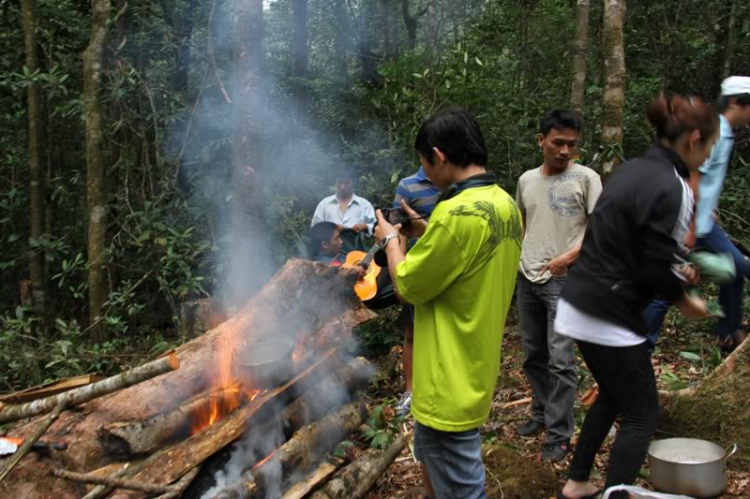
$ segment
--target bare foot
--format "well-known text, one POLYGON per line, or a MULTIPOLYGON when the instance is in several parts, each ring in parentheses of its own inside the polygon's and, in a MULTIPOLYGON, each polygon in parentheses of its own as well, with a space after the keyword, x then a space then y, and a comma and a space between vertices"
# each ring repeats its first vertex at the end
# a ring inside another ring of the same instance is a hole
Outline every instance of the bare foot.
POLYGON ((577 482, 572 480, 568 480, 565 485, 562 491, 563 496, 569 499, 579 499, 597 492, 598 488, 590 482, 577 482))

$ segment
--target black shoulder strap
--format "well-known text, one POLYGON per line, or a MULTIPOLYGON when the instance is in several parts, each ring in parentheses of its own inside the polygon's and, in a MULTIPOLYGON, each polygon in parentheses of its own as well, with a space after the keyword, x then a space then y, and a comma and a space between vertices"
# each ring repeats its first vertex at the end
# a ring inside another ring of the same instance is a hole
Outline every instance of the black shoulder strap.
POLYGON ((495 174, 490 172, 472 176, 458 182, 450 185, 446 190, 442 192, 436 204, 451 198, 468 189, 493 185, 497 185, 497 180, 495 174))

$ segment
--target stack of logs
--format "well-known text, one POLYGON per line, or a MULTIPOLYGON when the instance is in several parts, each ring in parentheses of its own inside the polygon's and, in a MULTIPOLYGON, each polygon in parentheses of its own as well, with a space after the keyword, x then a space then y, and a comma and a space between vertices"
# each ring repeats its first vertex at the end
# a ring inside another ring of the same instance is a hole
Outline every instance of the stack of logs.
POLYGON ((35 418, 8 433, 25 441, 15 454, 0 461, 0 497, 76 497, 97 498, 180 497, 190 486, 192 496, 201 497, 216 467, 203 465, 213 457, 230 454, 233 442, 259 440, 274 444, 255 459, 242 459, 233 479, 214 488, 211 497, 302 497, 311 493, 316 497, 358 497, 364 494, 406 444, 407 437, 398 438, 389 450, 368 452, 340 472, 322 459, 367 420, 367 409, 357 392, 367 386, 373 370, 363 358, 348 359, 342 353, 348 345, 353 327, 373 317, 351 291, 357 273, 293 259, 241 310, 228 321, 184 345, 171 354, 117 376, 31 402, 0 405, 0 424, 24 418, 35 418), (245 340, 254 341, 274 337, 281 327, 294 332, 298 344, 305 345, 299 371, 287 384, 236 401, 238 385, 217 387, 213 382, 220 345, 240 332, 245 340), (197 430, 195 418, 209 407, 220 407, 231 398, 236 402, 208 426, 197 430), (41 435, 66 450, 29 451, 41 435))

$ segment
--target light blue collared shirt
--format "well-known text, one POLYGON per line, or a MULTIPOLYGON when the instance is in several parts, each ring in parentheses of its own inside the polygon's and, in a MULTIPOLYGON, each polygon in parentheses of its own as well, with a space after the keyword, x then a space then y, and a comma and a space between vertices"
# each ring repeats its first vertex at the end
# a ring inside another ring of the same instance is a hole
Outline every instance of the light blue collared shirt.
POLYGON ((734 143, 735 136, 730 124, 724 116, 720 114, 720 136, 713 148, 711 154, 704 164, 699 169, 701 174, 699 184, 696 212, 696 235, 700 237, 706 235, 712 230, 714 223, 714 213, 718 206, 734 143))
POLYGON ((364 198, 354 195, 347 206, 345 211, 342 215, 336 195, 332 195, 323 199, 318 205, 315 211, 312 221, 311 226, 321 222, 331 222, 349 229, 355 225, 364 224, 368 225, 368 233, 371 234, 376 220, 374 208, 372 204, 364 198))

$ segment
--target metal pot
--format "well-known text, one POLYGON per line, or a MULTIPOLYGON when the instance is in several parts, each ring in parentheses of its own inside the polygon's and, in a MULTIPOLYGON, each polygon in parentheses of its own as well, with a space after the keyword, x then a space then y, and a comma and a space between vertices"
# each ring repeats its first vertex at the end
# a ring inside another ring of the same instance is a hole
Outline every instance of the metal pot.
POLYGON ((733 444, 731 450, 727 452, 720 446, 705 440, 686 438, 673 438, 652 442, 648 451, 651 484, 658 490, 666 493, 686 495, 700 499, 705 499, 719 496, 727 489, 726 460, 737 451, 737 445, 733 444))
POLYGON ((266 340, 245 346, 236 353, 233 360, 234 374, 245 389, 259 390, 275 388, 292 378, 294 374, 294 363, 292 357, 295 343, 285 340, 266 340))

